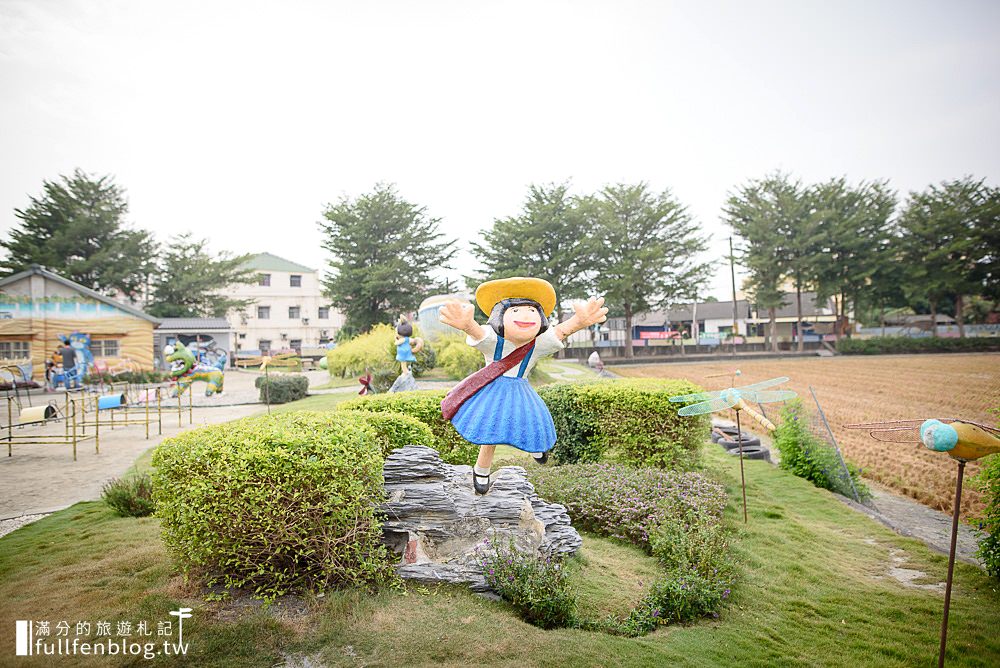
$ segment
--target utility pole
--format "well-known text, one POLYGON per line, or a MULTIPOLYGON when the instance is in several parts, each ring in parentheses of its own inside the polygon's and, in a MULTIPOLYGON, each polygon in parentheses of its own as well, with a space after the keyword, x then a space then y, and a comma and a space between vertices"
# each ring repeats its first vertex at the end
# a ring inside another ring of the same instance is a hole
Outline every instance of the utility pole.
POLYGON ((729 241, 731 278, 733 306, 733 332, 732 355, 735 359, 736 353, 736 337, 738 333, 738 327, 737 323, 738 315, 736 293, 735 272, 734 265, 733 242, 731 235, 729 241))

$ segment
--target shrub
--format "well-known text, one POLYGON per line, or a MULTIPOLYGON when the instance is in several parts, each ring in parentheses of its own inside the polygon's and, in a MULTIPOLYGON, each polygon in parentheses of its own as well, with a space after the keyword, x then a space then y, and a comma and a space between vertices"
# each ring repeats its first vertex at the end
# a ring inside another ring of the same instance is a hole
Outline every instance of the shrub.
POLYGON ((709 428, 708 415, 685 417, 676 414, 682 404, 668 402, 670 396, 701 391, 698 386, 683 380, 651 381, 629 380, 583 384, 558 383, 541 388, 539 392, 552 414, 558 438, 552 454, 557 463, 591 462, 606 459, 642 466, 692 468, 697 462, 698 449, 707 436, 709 428))
POLYGON ((309 383, 307 377, 302 375, 286 375, 270 374, 266 376, 260 376, 255 379, 255 387, 259 389, 259 401, 274 404, 282 404, 298 400, 307 396, 309 383))
POLYGON ((128 371, 115 374, 105 373, 92 369, 83 379, 84 384, 95 384, 102 383, 106 384, 117 383, 150 384, 164 382, 169 379, 169 374, 163 371, 151 370, 128 371))
POLYGON ((485 541, 477 550, 481 557, 481 564, 486 581, 490 588, 513 606, 524 621, 544 629, 570 627, 576 624, 576 597, 572 592, 561 564, 558 560, 528 555, 518 551, 512 538, 506 544, 494 536, 491 540, 485 541))
POLYGON ((165 441, 153 453, 153 489, 164 542, 176 561, 186 571, 194 570, 205 573, 209 585, 250 589, 267 601, 292 590, 327 588, 342 585, 376 585, 393 579, 376 510, 384 495, 382 470, 385 439, 361 416, 338 412, 322 413, 305 411, 254 417, 188 431, 165 441))
POLYGON ((343 402, 337 406, 339 410, 358 410, 397 413, 412 416, 429 427, 434 436, 434 447, 445 461, 455 464, 474 464, 480 447, 470 443, 461 437, 450 422, 443 417, 440 404, 445 395, 445 391, 431 390, 365 396, 343 402))
POLYGON ((368 411, 364 410, 345 411, 345 414, 355 416, 376 431, 382 440, 382 454, 387 457, 394 449, 413 444, 434 447, 435 441, 434 434, 428 426, 412 416, 401 413, 368 411))
MULTIPOLYGON (((979 525, 977 536, 979 545, 977 555, 990 575, 1000 579, 1000 455, 995 454, 983 459, 981 471, 976 479, 976 485, 983 493, 985 507, 979 519, 979 525)), ((996 410, 1000 414, 1000 407, 996 410)))
POLYGON ((825 440, 815 435, 809 427, 809 417, 801 401, 797 399, 790 402, 782 409, 780 421, 774 434, 774 443, 780 454, 780 467, 812 482, 816 486, 853 498, 855 488, 862 501, 871 498, 870 488, 862 481, 859 468, 844 460, 849 473, 845 473, 836 449, 825 440))
MULTIPOLYGON (((390 387, 392 382, 401 372, 400 363, 396 361, 395 326, 388 324, 379 324, 374 326, 367 332, 342 343, 327 353, 327 369, 332 377, 360 376, 369 371, 376 377, 381 378, 391 377, 387 386, 376 391, 385 391, 390 387)), ((425 340, 424 348, 415 354, 416 362, 411 364, 411 370, 415 376, 419 376, 436 365, 435 352, 425 340)))
POLYGON ((143 474, 121 479, 115 477, 103 485, 102 498, 118 515, 125 517, 142 517, 150 515, 155 511, 155 504, 152 494, 152 484, 149 474, 143 474))
POLYGON ((910 353, 965 352, 974 351, 1000 351, 1000 339, 988 337, 968 337, 964 338, 926 337, 915 338, 902 336, 887 336, 866 339, 842 338, 837 344, 837 351, 843 354, 887 354, 910 353))
POLYGON ((728 532, 722 524, 722 515, 728 501, 724 487, 700 474, 606 464, 578 464, 532 470, 529 475, 539 496, 565 505, 575 525, 601 535, 622 539, 640 546, 655 557, 664 571, 625 620, 610 618, 599 623, 584 623, 586 627, 629 636, 638 636, 652 631, 657 625, 690 620, 717 612, 727 597, 736 574, 728 532))
POLYGON ((463 379, 482 368, 484 364, 484 357, 480 351, 467 345, 464 336, 458 335, 448 335, 435 339, 434 346, 437 352, 438 365, 444 369, 449 378, 457 380, 463 379))
POLYGON ((640 468, 608 463, 531 468, 528 475, 539 496, 565 506, 575 526, 598 534, 618 538, 651 550, 651 537, 659 526, 672 518, 685 518, 692 514, 720 521, 728 499, 724 487, 699 473, 670 471, 648 468, 640 468))

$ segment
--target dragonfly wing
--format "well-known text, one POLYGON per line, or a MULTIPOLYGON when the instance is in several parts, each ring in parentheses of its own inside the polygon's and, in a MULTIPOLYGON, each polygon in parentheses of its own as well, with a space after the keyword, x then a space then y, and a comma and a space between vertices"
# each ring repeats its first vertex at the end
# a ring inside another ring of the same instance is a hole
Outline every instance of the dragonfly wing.
POLYGON ((899 429, 911 427, 919 427, 926 419, 922 418, 920 419, 911 419, 890 421, 850 424, 844 425, 844 428, 849 429, 874 430, 887 429, 899 429))
POLYGON ((705 401, 691 405, 682 407, 678 412, 679 415, 686 416, 708 413, 730 408, 736 403, 724 397, 718 397, 709 401, 705 401))
POLYGON ((711 392, 704 392, 684 395, 680 395, 669 397, 670 402, 708 401, 717 398, 721 395, 721 391, 715 391, 711 392))
POLYGON ((758 403, 766 403, 786 401, 796 398, 797 394, 793 391, 789 390, 763 391, 753 391, 741 390, 740 393, 743 397, 746 400, 758 403))
POLYGON ((743 392, 750 391, 752 392, 766 389, 789 381, 789 377, 779 377, 749 385, 735 388, 743 392))
POLYGON ((909 427, 893 429, 877 430, 879 429, 869 431, 870 436, 878 441, 904 443, 910 442, 917 443, 922 442, 919 431, 919 426, 914 427, 909 427))

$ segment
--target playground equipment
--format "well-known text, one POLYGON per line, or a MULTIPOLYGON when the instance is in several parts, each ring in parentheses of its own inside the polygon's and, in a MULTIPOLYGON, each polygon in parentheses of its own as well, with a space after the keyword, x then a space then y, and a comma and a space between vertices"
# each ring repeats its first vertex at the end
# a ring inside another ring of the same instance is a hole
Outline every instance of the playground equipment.
POLYGON ((223 392, 225 363, 227 358, 224 353, 214 365, 197 361, 195 354, 179 341, 164 348, 165 359, 170 365, 169 373, 176 383, 174 392, 178 395, 182 394, 196 381, 202 381, 206 382, 205 396, 223 392))
MULTIPOLYGON (((133 425, 144 425, 146 440, 150 437, 151 428, 155 423, 158 434, 162 434, 164 414, 176 410, 179 427, 183 425, 184 408, 178 395, 176 409, 166 407, 163 402, 166 386, 157 384, 141 387, 135 386, 108 393, 99 393, 85 390, 78 393, 63 392, 63 401, 51 400, 46 405, 22 407, 17 396, 7 395, 6 424, 0 427, 8 446, 8 456, 12 456, 13 445, 66 445, 72 447, 74 462, 79 444, 93 439, 96 454, 100 453, 100 437, 102 429, 112 429, 133 425), (46 427, 58 423, 65 425, 62 434, 45 431, 46 427)), ((193 423, 193 408, 189 399, 189 424, 193 423)))
POLYGON ((944 666, 948 622, 964 472, 966 463, 1000 452, 1000 429, 970 421, 953 418, 930 418, 844 425, 848 429, 866 430, 877 441, 904 443, 922 443, 932 451, 946 453, 957 462, 958 467, 943 616, 940 637, 938 664, 939 668, 944 666))
MULTIPOLYGON (((747 402, 754 402, 760 404, 786 401, 797 397, 796 393, 790 390, 767 390, 788 381, 789 377, 780 377, 757 383, 740 387, 732 387, 722 390, 681 395, 670 397, 669 401, 677 403, 686 402, 691 404, 678 409, 678 414, 685 416, 704 414, 732 408, 736 411, 737 430, 736 435, 739 451, 744 520, 748 522, 743 457, 743 441, 740 415, 744 412, 770 432, 776 428, 771 421, 751 408, 747 402)), ((734 373, 734 379, 742 374, 737 369, 734 373)))

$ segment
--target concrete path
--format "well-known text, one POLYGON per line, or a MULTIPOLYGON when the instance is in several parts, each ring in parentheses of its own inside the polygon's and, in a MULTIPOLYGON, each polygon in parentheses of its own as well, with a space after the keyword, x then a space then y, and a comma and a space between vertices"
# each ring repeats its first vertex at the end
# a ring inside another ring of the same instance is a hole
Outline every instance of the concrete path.
MULTIPOLYGON (((77 462, 73 460, 71 445, 13 445, 12 456, 8 457, 5 446, 0 454, 0 521, 25 515, 49 513, 81 501, 99 499, 104 482, 125 473, 142 453, 164 439, 194 427, 223 422, 260 412, 261 404, 193 409, 193 422, 189 421, 189 413, 185 405, 180 428, 176 411, 163 414, 163 436, 156 436, 156 423, 151 426, 151 437, 146 441, 144 425, 130 425, 112 430, 102 424, 100 439, 100 454, 96 453, 93 439, 78 444, 77 462)), ((23 427, 15 433, 64 434, 64 425, 59 423, 23 427)))

